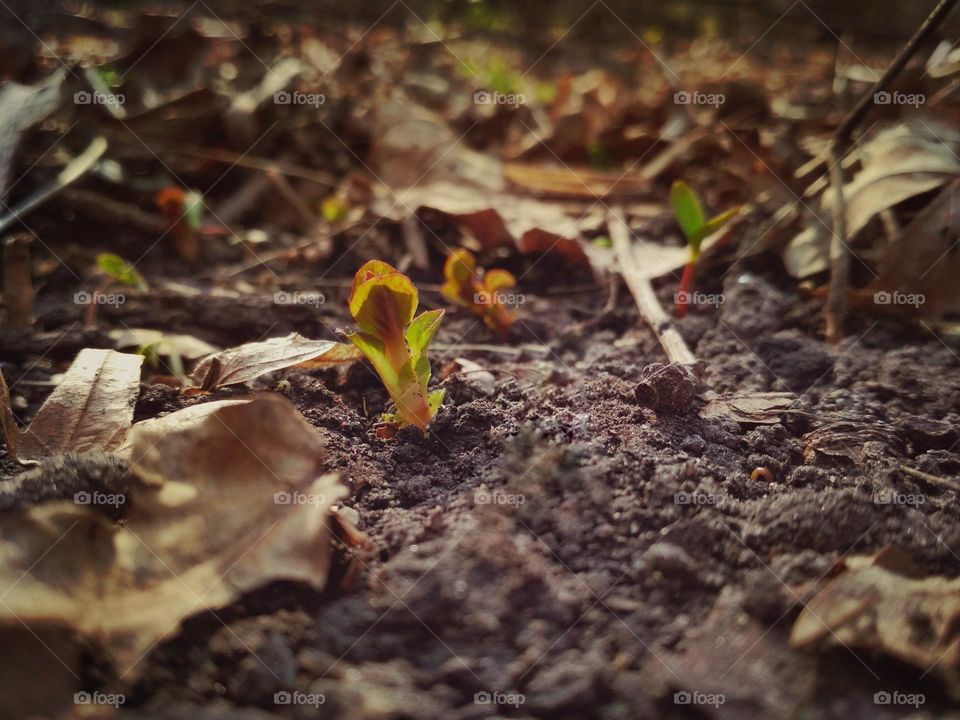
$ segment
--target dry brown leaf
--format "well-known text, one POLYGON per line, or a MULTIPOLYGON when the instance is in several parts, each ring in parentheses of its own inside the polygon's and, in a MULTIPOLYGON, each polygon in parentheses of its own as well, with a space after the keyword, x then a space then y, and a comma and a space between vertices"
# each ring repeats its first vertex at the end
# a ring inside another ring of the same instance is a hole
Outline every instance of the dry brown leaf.
POLYGON ((203 610, 223 607, 249 591, 276 580, 297 580, 322 590, 329 567, 329 508, 347 493, 335 474, 322 475, 323 446, 318 434, 286 399, 278 395, 261 395, 247 401, 218 407, 215 411, 185 424, 175 413, 149 424, 140 424, 131 431, 133 484, 123 525, 116 525, 88 506, 56 501, 31 508, 0 523, 0 586, 7 588, 0 612, 0 625, 7 627, 67 627, 103 645, 121 678, 136 679, 140 661, 158 642, 176 633, 182 619, 203 610))
POLYGON ((956 239, 960 234, 960 180, 955 180, 931 203, 907 225, 896 239, 883 248, 878 263, 879 279, 857 294, 859 302, 855 303, 858 308, 876 313, 937 318, 948 312, 960 312, 960 253, 956 252, 956 239))
POLYGON ((354 346, 333 341, 308 339, 296 333, 287 336, 256 343, 250 343, 225 350, 201 360, 191 375, 191 380, 199 386, 203 385, 214 363, 219 361, 219 373, 211 385, 203 389, 210 390, 216 387, 249 382, 267 373, 295 366, 315 369, 350 363, 361 359, 362 355, 354 346))
POLYGON ((876 564, 853 569, 832 581, 808 603, 794 624, 790 638, 791 646, 800 648, 841 644, 849 647, 880 651, 926 671, 930 670, 945 680, 952 695, 960 699, 960 646, 957 642, 957 631, 960 621, 960 579, 935 576, 913 579, 876 564))
POLYGON ((764 424, 777 424, 784 413, 790 410, 796 400, 796 396, 789 392, 748 392, 750 391, 714 397, 708 400, 701 412, 702 417, 717 418, 730 418, 741 423, 764 424))
POLYGON ((70 452, 113 451, 121 445, 132 423, 134 406, 138 397, 142 356, 101 349, 83 349, 62 379, 37 413, 27 430, 19 431, 9 410, 9 397, 5 384, 0 387, 4 433, 9 455, 21 462, 35 462, 47 457, 70 452))

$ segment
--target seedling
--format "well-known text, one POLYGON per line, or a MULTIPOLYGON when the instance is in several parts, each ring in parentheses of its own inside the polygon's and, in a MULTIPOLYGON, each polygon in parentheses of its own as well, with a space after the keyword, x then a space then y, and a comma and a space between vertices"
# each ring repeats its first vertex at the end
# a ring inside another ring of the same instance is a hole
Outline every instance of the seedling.
MULTIPOLYGON (((101 295, 113 285, 118 284, 130 287, 140 291, 147 291, 149 288, 143 276, 128 262, 118 255, 111 253, 102 253, 97 256, 97 265, 99 270, 107 276, 108 280, 102 283, 94 292, 94 296, 101 295)), ((85 325, 92 328, 95 324, 98 302, 89 302, 85 318, 85 325)))
POLYGON ((346 337, 362 351, 377 372, 397 409, 396 413, 383 415, 384 422, 395 427, 415 426, 424 432, 437 411, 444 396, 443 389, 428 393, 427 386, 432 372, 426 350, 440 324, 444 313, 442 309, 426 311, 414 318, 418 304, 418 291, 409 278, 385 262, 372 260, 362 266, 355 276, 349 300, 349 310, 359 329, 346 337))
POLYGON ((477 268, 475 258, 468 250, 458 249, 447 258, 444 268, 445 281, 441 288, 441 294, 455 304, 467 308, 482 318, 487 326, 494 330, 503 337, 507 337, 515 317, 504 302, 504 290, 515 287, 516 283, 515 277, 506 270, 496 269, 486 272, 477 268))
POLYGON ((673 183, 671 190, 671 201, 676 219, 687 241, 690 257, 683 271, 677 295, 676 309, 678 317, 684 317, 693 283, 696 265, 703 240, 719 230, 739 211, 740 207, 732 208, 707 220, 699 195, 680 179, 673 183))
POLYGON ((162 210, 170 226, 177 254, 185 261, 194 265, 199 261, 200 249, 198 238, 201 228, 203 209, 202 196, 192 191, 185 191, 176 187, 169 187, 161 190, 154 196, 154 201, 158 208, 162 210))
POLYGON ((97 258, 97 264, 100 270, 118 283, 144 291, 148 289, 147 283, 141 274, 129 263, 121 257, 112 253, 100 253, 97 258))

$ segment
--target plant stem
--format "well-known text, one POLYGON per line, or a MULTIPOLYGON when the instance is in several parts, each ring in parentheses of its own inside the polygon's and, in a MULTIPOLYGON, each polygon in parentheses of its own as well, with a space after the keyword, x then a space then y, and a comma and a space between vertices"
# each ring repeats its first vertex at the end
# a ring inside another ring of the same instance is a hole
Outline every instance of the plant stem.
POLYGON ((676 304, 676 314, 679 319, 685 317, 689 298, 689 294, 693 285, 693 281, 695 273, 696 261, 690 260, 684 267, 680 282, 678 289, 678 296, 676 304))

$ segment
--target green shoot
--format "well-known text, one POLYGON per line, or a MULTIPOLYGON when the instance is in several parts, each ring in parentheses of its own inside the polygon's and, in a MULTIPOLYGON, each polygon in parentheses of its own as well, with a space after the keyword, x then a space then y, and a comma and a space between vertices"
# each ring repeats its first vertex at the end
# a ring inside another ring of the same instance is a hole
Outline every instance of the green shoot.
POLYGON ((696 264, 699 258, 701 247, 704 240, 719 230, 734 216, 740 211, 739 207, 733 208, 708 219, 699 196, 692 188, 681 180, 673 182, 671 190, 671 201, 676 219, 687 241, 690 257, 684 268, 677 294, 676 308, 678 317, 684 317, 692 288, 696 264))
POLYGON ((361 350, 374 367, 397 408, 397 414, 384 416, 384 421, 401 426, 414 425, 424 432, 438 409, 444 395, 443 389, 428 393, 427 386, 432 372, 426 350, 441 322, 444 313, 442 309, 427 311, 414 318, 418 304, 418 291, 409 278, 385 262, 373 260, 363 265, 355 276, 349 300, 349 309, 358 327, 358 331, 347 335, 348 339, 361 350))

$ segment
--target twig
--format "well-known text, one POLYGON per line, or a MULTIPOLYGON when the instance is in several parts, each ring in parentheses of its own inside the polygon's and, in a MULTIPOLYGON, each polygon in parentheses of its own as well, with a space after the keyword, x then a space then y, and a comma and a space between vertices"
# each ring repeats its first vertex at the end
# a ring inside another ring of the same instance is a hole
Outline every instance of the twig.
POLYGON ((831 263, 831 275, 830 290, 826 306, 826 336, 829 343, 838 343, 843 337, 850 263, 850 252, 847 242, 843 188, 844 174, 841 161, 847 150, 854 131, 874 103, 874 94, 887 90, 894 79, 903 69, 922 44, 935 30, 955 5, 958 0, 940 0, 876 82, 862 97, 837 128, 832 137, 829 154, 831 184, 834 189, 833 216, 833 234, 830 251, 831 263))
POLYGON ((672 320, 659 303, 650 281, 643 277, 636 265, 625 215, 622 207, 615 207, 608 212, 607 222, 620 273, 623 277, 635 300, 641 315, 653 330, 670 361, 696 370, 699 366, 696 358, 674 326, 672 320))
POLYGON ((29 247, 32 236, 23 233, 14 235, 6 239, 4 250, 4 300, 7 311, 7 327, 13 330, 26 330, 33 324, 34 293, 31 276, 32 272, 29 247))
POLYGON ((942 487, 956 491, 960 491, 960 482, 952 479, 936 476, 910 467, 902 463, 898 463, 898 469, 907 474, 922 480, 930 484, 942 487))

